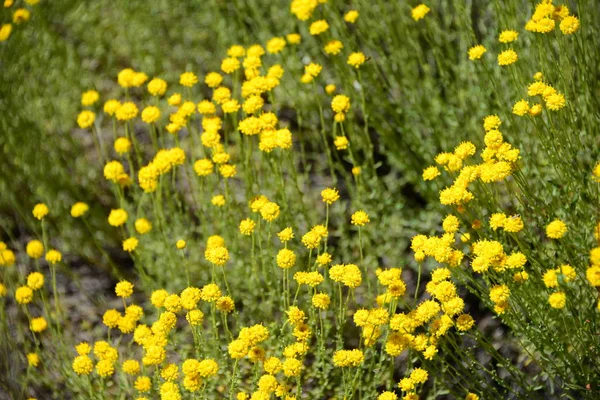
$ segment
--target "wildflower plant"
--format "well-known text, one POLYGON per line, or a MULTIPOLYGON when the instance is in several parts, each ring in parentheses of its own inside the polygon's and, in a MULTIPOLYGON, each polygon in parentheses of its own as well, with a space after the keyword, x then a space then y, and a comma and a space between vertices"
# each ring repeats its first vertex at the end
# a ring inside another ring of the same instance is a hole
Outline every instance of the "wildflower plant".
POLYGON ((7 66, 0 88, 7 88, 6 115, 0 118, 8 133, 2 137, 1 207, 12 212, 3 220, 0 247, 0 324, 3 347, 16 359, 5 390, 15 399, 59 391, 69 398, 252 399, 344 398, 385 400, 431 398, 596 398, 600 392, 597 341, 600 304, 599 183, 596 68, 600 57, 594 39, 600 31, 593 4, 536 4, 439 1, 416 4, 357 1, 350 6, 326 1, 248 2, 177 6, 165 13, 161 4, 115 4, 113 12, 129 22, 136 41, 115 39, 123 48, 103 41, 112 24, 100 23, 102 5, 83 11, 72 2, 62 5, 5 0, 0 36, 7 66), (49 88, 71 87, 48 96, 46 88, 23 80, 24 60, 40 71, 48 69, 49 88), (49 22, 58 16, 83 39, 57 38, 49 22), (82 62, 90 71, 71 65, 66 53, 101 59, 82 62), (15 93, 26 93, 35 100, 17 108, 15 93), (165 35, 157 35, 157 14, 165 18, 165 35), (23 144, 16 132, 31 132, 31 143, 23 144), (43 56, 57 63, 47 68, 43 56))

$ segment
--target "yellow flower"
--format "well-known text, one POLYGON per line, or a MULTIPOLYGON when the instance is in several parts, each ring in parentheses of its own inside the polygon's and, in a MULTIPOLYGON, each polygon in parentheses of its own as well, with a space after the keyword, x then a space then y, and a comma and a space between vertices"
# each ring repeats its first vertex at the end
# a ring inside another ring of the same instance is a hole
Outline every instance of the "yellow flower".
POLYGON ((244 56, 245 54, 245 48, 239 45, 233 45, 228 49, 227 54, 230 57, 234 57, 238 58, 244 56))
POLYGON ((44 284, 44 275, 38 272, 31 272, 27 277, 27 286, 33 290, 38 290, 42 288, 44 284))
POLYGON ((140 373, 141 368, 139 362, 136 360, 131 359, 124 361, 122 364, 122 368, 125 373, 129 375, 136 375, 140 373))
POLYGON ((77 218, 81 217, 86 214, 89 209, 89 207, 86 203, 82 202, 76 202, 71 208, 71 212, 70 210, 71 215, 73 218, 77 218))
POLYGON ((568 229, 565 223, 559 219, 556 219, 546 226, 546 233, 549 238, 554 239, 559 239, 563 237, 566 233, 568 229))
POLYGON ((138 115, 139 111, 137 105, 132 102, 125 102, 116 110, 115 115, 118 120, 122 121, 126 121, 134 119, 138 115))
POLYGON ((580 24, 580 22, 578 18, 574 16, 567 16, 561 21, 560 25, 560 29, 562 33, 566 35, 575 33, 579 28, 580 24))
POLYGON ((122 318, 122 316, 120 312, 119 312, 115 309, 108 309, 103 315, 103 324, 112 329, 118 327, 119 323, 122 318))
POLYGON ((518 32, 517 32, 513 30, 505 30, 500 33, 499 37, 499 41, 502 43, 509 43, 514 41, 517 40, 518 36, 518 32))
POLYGON ((267 203, 263 205, 260 209, 260 213, 263 219, 264 219, 269 222, 271 222, 277 218, 279 216, 280 212, 280 206, 273 202, 267 202, 267 203))
POLYGON ((234 72, 239 69, 241 64, 240 63, 238 59, 233 57, 229 57, 231 58, 224 58, 221 64, 221 69, 224 73, 229 74, 233 73, 234 72))
POLYGON ((81 104, 84 106, 90 106, 97 102, 99 99, 99 94, 97 91, 93 90, 88 90, 82 94, 81 100, 81 104))
POLYGON ((334 112, 339 114, 348 112, 348 111, 350 107, 350 100, 347 96, 343 95, 336 95, 332 100, 331 105, 332 109, 334 112))
POLYGON ((271 54, 277 54, 281 52, 284 48, 286 45, 286 41, 284 38, 280 37, 276 37, 269 40, 266 45, 267 52, 271 54))
POLYGON ((134 237, 130 237, 130 238, 125 239, 122 244, 123 250, 129 252, 133 252, 137 247, 139 243, 138 239, 134 237))
POLYGON ((111 116, 115 115, 116 111, 121 107, 121 103, 117 100, 113 99, 109 99, 104 105, 103 109, 105 113, 111 116))
POLYGON ((226 201, 224 196, 222 195, 216 195, 212 197, 211 202, 214 206, 221 207, 225 205, 226 201))
POLYGON ((149 93, 154 96, 161 96, 165 94, 167 88, 167 84, 166 81, 160 78, 154 78, 148 83, 147 88, 149 93))
POLYGON ((180 105, 182 101, 182 97, 181 94, 177 93, 175 93, 168 98, 168 104, 172 106, 178 106, 180 105))
POLYGON ((331 301, 329 295, 325 293, 318 293, 312 296, 312 303, 315 308, 318 308, 324 310, 328 309, 331 301))
POLYGON ((15 292, 15 297, 16 301, 20 304, 29 304, 33 299, 33 291, 30 287, 26 286, 20 286, 15 292))
POLYGON ((148 106, 144 108, 142 112, 141 117, 143 121, 149 124, 156 122, 160 117, 160 110, 155 106, 148 106))
POLYGON ((128 217, 128 213, 123 209, 113 209, 110 213, 108 219, 109 224, 112 226, 117 227, 121 226, 127 221, 128 217))
POLYGON ((264 49, 261 45, 256 44, 251 46, 247 49, 246 53, 248 57, 260 57, 265 54, 265 50, 264 49))
POLYGON ((289 44, 295 45, 300 43, 301 41, 301 35, 300 35, 296 33, 293 33, 286 35, 286 39, 289 44))
POLYGON ((93 363, 91 359, 86 355, 79 355, 73 360, 72 367, 73 371, 79 375, 88 375, 92 372, 93 368, 93 363))
POLYGON ((430 8, 428 7, 424 4, 421 4, 413 8, 411 13, 412 17, 415 21, 418 21, 422 19, 430 12, 430 8))
POLYGON ((592 173, 594 177, 594 179, 598 182, 600 182, 600 162, 597 162, 594 167, 592 173))
POLYGON ((140 218, 135 221, 135 228, 138 233, 142 235, 147 233, 151 231, 152 227, 152 223, 148 220, 145 218, 140 218))
POLYGON ((546 107, 550 110, 555 111, 562 109, 566 104, 566 101, 564 95, 560 93, 554 93, 545 98, 546 103, 546 107))
POLYGON ((335 188, 325 188, 321 193, 322 201, 329 205, 333 204, 333 203, 339 199, 339 193, 337 189, 335 188))
POLYGON ((198 81, 198 77, 192 72, 184 72, 184 73, 180 75, 180 83, 182 86, 189 87, 193 87, 198 81))
POLYGON ((124 280, 117 283, 115 288, 115 292, 118 297, 126 298, 130 296, 133 292, 133 287, 135 286, 131 283, 127 281, 124 280))
POLYGON ((285 376, 288 377, 294 377, 299 376, 302 370, 303 366, 302 362, 301 361, 294 358, 286 358, 286 359, 283 363, 283 371, 285 376))
POLYGON ((201 290, 201 298, 203 301, 210 302, 214 302, 220 298, 221 296, 221 291, 219 287, 215 284, 206 284, 201 290))
POLYGON ((514 50, 510 49, 511 50, 506 50, 502 52, 498 55, 498 65, 502 66, 506 66, 510 65, 514 63, 518 60, 518 56, 516 52, 514 50))
POLYGON ((276 260, 278 267, 282 268, 283 269, 287 269, 292 268, 295 264, 296 260, 296 256, 294 252, 292 250, 286 249, 284 248, 279 251, 277 255, 276 260))
POLYGON ((366 57, 365 56, 362 52, 354 52, 349 55, 347 63, 357 69, 366 61, 366 57))
POLYGON ((440 172, 438 168, 434 166, 430 166, 424 170, 422 176, 424 181, 427 181, 432 180, 439 176, 440 176, 440 172))
POLYGON ((349 10, 344 16, 344 20, 349 23, 355 23, 359 16, 359 12, 356 10, 349 10))
POLYGON ((246 356, 248 352, 248 344, 244 341, 239 339, 231 342, 228 346, 228 352, 231 358, 236 359, 240 359, 246 356))
POLYGON ((47 323, 44 317, 39 317, 35 318, 32 318, 30 324, 30 329, 34 332, 39 333, 45 331, 47 328, 47 323))
POLYGON ((364 359, 364 355, 362 351, 358 349, 354 349, 352 350, 339 350, 334 352, 333 358, 333 362, 335 366, 340 367, 357 367, 362 363, 364 359))
POLYGON ((386 391, 382 393, 377 397, 377 400, 397 400, 398 398, 396 394, 392 392, 388 391, 386 391))
POLYGON ((3 24, 0 28, 0 42, 5 41, 7 40, 10 35, 12 31, 12 25, 10 24, 3 24))
POLYGON ((549 296, 548 301, 551 306, 552 307, 556 309, 561 309, 565 307, 566 303, 566 296, 564 292, 557 292, 553 293, 549 296))
POLYGON ((541 104, 535 104, 529 109, 528 114, 531 116, 535 116, 539 115, 542 111, 542 109, 543 109, 541 104))
POLYGON ((525 100, 523 99, 515 103, 512 110, 513 114, 515 114, 519 116, 523 116, 529 113, 530 108, 529 103, 525 100))
POLYGON ((344 150, 348 148, 349 142, 347 137, 345 136, 336 136, 334 140, 334 144, 337 150, 344 150))
POLYGON ((118 73, 117 80, 119 85, 124 88, 128 88, 133 86, 133 82, 136 72, 130 68, 127 68, 122 70, 118 73))
POLYGON ((369 215, 365 212, 361 210, 358 211, 352 214, 351 219, 351 223, 354 225, 359 226, 363 226, 370 222, 369 215))
POLYGON ((41 220, 49 213, 49 210, 46 204, 42 203, 39 203, 34 206, 32 213, 36 219, 41 220))
POLYGON ((235 305, 234 301, 231 297, 227 296, 223 296, 218 299, 217 300, 215 305, 216 305, 217 310, 218 310, 225 313, 230 313, 234 311, 235 305))
POLYGON ((311 35, 316 36, 314 35, 319 35, 329 29, 329 26, 326 20, 320 20, 313 22, 310 26, 309 31, 311 35))
POLYGON ((483 127, 484 125, 484 130, 487 132, 491 130, 495 130, 498 129, 501 124, 501 121, 497 115, 490 115, 486 117, 485 116, 483 127))
POLYGON ((214 247, 208 247, 205 252, 205 258, 210 262, 215 265, 219 266, 223 266, 229 259, 229 252, 225 247, 221 246, 214 247))
POLYGON ((442 225, 445 232, 450 233, 454 233, 458 231, 460 224, 459 220, 456 216, 452 215, 449 215, 444 218, 443 223, 442 225))
POLYGON ((51 264, 55 264, 61 261, 62 261, 62 254, 58 251, 54 249, 52 249, 47 252, 45 257, 46 261, 50 263, 51 264))
POLYGON ((324 46, 324 50, 327 54, 332 55, 336 55, 340 53, 343 48, 344 47, 342 42, 338 40, 331 40, 324 46))
POLYGON ((36 367, 38 366, 40 362, 38 354, 34 353, 28 353, 27 356, 28 365, 32 367, 36 367))
POLYGON ((27 243, 26 250, 27 255, 32 258, 34 259, 38 259, 39 258, 43 255, 44 251, 44 247, 42 242, 38 240, 31 240, 31 241, 27 243))
POLYGON ((135 389, 142 393, 150 391, 152 387, 152 383, 150 378, 146 376, 139 376, 134 383, 134 385, 135 389))
POLYGON ((290 227, 288 227, 284 229, 277 234, 281 242, 284 243, 294 238, 294 234, 292 228, 290 227))
POLYGON ((207 86, 211 88, 215 88, 219 86, 223 80, 223 78, 219 73, 215 72, 211 72, 206 75, 206 76, 204 81, 207 86))
POLYGON ((21 8, 15 11, 13 15, 13 23, 18 24, 16 25, 26 22, 30 19, 30 13, 27 9, 21 8))
POLYGON ((241 234, 250 236, 254 231, 256 224, 252 219, 248 218, 241 221, 239 226, 239 230, 241 234))

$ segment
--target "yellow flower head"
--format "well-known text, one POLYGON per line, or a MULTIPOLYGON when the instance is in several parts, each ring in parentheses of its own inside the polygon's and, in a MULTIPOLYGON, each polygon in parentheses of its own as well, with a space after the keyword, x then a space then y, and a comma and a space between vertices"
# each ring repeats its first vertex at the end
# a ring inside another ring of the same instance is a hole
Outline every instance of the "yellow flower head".
POLYGON ((133 292, 133 287, 135 286, 131 283, 127 281, 124 280, 117 283, 115 288, 115 292, 118 297, 126 298, 130 296, 133 292))
POLYGON ((103 109, 105 113, 111 116, 114 116, 116 112, 121 106, 121 105, 120 101, 113 99, 109 99, 104 105, 103 109))
POLYGON ((339 193, 337 189, 335 188, 325 188, 321 193, 322 201, 329 205, 333 204, 333 203, 339 199, 339 193))
POLYGON ((49 210, 46 204, 42 203, 39 203, 34 206, 32 213, 36 219, 41 220, 49 213, 49 210))
POLYGON ((120 137, 116 139, 114 143, 114 147, 115 151, 119 154, 125 154, 129 152, 131 148, 132 144, 130 140, 128 138, 124 137, 120 137))
POLYGON ((277 54, 281 52, 285 47, 287 43, 286 44, 286 40, 282 37, 274 37, 267 42, 266 47, 268 53, 273 54, 277 54))
POLYGON ((44 284, 44 275, 38 272, 31 272, 27 277, 27 286, 33 290, 38 290, 42 288, 44 284))
POLYGON ((192 72, 185 72, 180 75, 180 84, 183 86, 192 88, 198 81, 198 77, 192 72))
POLYGON ((272 202, 269 201, 260 208, 260 213, 263 219, 267 220, 265 221, 271 222, 277 218, 279 216, 280 212, 280 207, 276 203, 272 202))
POLYGON ((343 48, 344 47, 342 42, 338 40, 331 40, 324 46, 324 50, 326 54, 332 55, 336 55, 340 53, 343 48))
POLYGON ((557 292, 553 293, 549 296, 548 301, 551 306, 552 307, 556 309, 561 309, 565 307, 566 303, 566 296, 564 292, 557 292))
POLYGON ((139 114, 139 110, 136 104, 132 102, 125 102, 116 110, 115 115, 118 120, 122 121, 126 121, 134 119, 139 114))
POLYGON ((565 223, 559 219, 556 219, 546 226, 546 233, 549 238, 554 239, 559 239, 563 237, 566 233, 568 229, 565 223))
POLYGON ((52 249, 47 252, 45 257, 46 261, 50 263, 51 264, 55 264, 61 261, 62 261, 62 255, 58 250, 52 249))
POLYGON ((366 56, 361 52, 354 52, 350 54, 348 58, 347 63, 357 69, 366 61, 366 56))
POLYGON ((314 36, 323 33, 329 29, 329 25, 326 20, 320 20, 313 22, 310 26, 309 30, 310 34, 314 36))
POLYGON ((416 21, 418 21, 422 19, 430 12, 430 8, 428 7, 424 4, 420 4, 412 9, 411 14, 412 18, 416 21))
POLYGON ((88 90, 82 94, 81 100, 81 104, 84 106, 90 106, 97 102, 99 99, 99 94, 97 91, 93 90, 88 90))
POLYGON ((518 56, 516 52, 514 50, 510 49, 502 52, 498 55, 498 65, 502 66, 506 66, 510 65, 514 63, 518 60, 518 56))
POLYGON ((348 112, 348 111, 350 107, 350 100, 347 96, 343 95, 336 95, 333 99, 331 103, 332 110, 336 113, 341 114, 348 112))
POLYGON ((239 226, 239 230, 241 234, 251 236, 254 231, 256 224, 252 219, 248 218, 241 221, 239 226))
POLYGON ((499 41, 502 43, 509 43, 514 41, 517 40, 519 33, 513 30, 505 30, 500 33, 499 37, 499 41))
POLYGON ((31 240, 31 241, 27 243, 26 250, 27 255, 32 258, 34 259, 38 259, 39 258, 43 255, 44 251, 44 247, 42 242, 38 240, 31 240))
POLYGON ((122 225, 127 221, 128 217, 128 213, 123 209, 113 209, 110 213, 108 219, 108 221, 111 226, 118 227, 122 225))
POLYGON ((149 93, 153 96, 162 96, 166 93, 167 85, 166 81, 160 78, 154 78, 148 83, 147 88, 149 93))
POLYGON ((148 106, 143 109, 141 116, 142 120, 146 123, 150 124, 156 122, 160 117, 160 110, 155 106, 148 106))
POLYGON ((359 12, 356 10, 349 10, 344 16, 344 20, 349 23, 355 23, 359 16, 359 12))
POLYGON ((354 225, 359 226, 363 226, 370 222, 369 215, 365 212, 361 210, 359 210, 352 214, 351 219, 351 223, 354 225))
POLYGON ((561 21, 560 25, 560 29, 563 34, 568 35, 575 33, 579 28, 580 24, 580 22, 578 18, 574 16, 567 16, 561 21))

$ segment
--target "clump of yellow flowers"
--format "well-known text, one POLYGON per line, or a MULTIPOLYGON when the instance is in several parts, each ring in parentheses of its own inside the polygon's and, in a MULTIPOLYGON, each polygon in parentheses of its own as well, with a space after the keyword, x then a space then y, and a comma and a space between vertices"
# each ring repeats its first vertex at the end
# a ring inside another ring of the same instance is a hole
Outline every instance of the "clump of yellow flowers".
MULTIPOLYGON (((127 68, 78 96, 79 113, 73 117, 74 135, 87 135, 94 152, 93 164, 102 201, 48 195, 43 190, 29 214, 31 229, 24 247, 15 240, 0 243, 2 323, 23 364, 22 392, 40 393, 55 381, 68 398, 295 400, 313 398, 403 400, 449 396, 471 400, 535 396, 558 385, 566 397, 598 394, 597 346, 600 278, 600 226, 596 220, 600 168, 584 137, 594 131, 589 104, 582 104, 582 81, 567 80, 576 75, 565 51, 571 46, 584 61, 585 25, 567 5, 545 0, 535 5, 525 27, 498 17, 503 24, 488 35, 476 30, 477 42, 459 43, 461 62, 453 66, 441 44, 449 27, 468 28, 438 4, 334 4, 325 0, 291 0, 287 28, 259 42, 219 49, 221 57, 188 64, 178 72, 127 68), (80 262, 55 222, 69 217, 70 223, 93 243, 103 262, 111 268, 110 294, 102 293, 81 321, 69 293, 89 289, 72 278, 80 262), (422 81, 424 93, 429 93, 431 76, 470 82, 469 74, 487 80, 494 99, 476 106, 463 92, 442 95, 465 106, 460 121, 447 117, 434 97, 416 98, 404 90, 409 80, 422 81), (414 75, 395 80, 386 76, 382 52, 401 37, 409 50, 394 55, 415 69, 414 75), (401 171, 392 164, 391 143, 420 149, 412 166, 401 171), (384 13, 394 15, 398 25, 388 27, 389 41, 377 39, 375 52, 368 36, 384 13), (432 114, 424 116, 395 105, 427 102, 432 114), (453 135, 435 131, 422 122, 439 118, 453 135), (411 189, 424 199, 419 206, 404 204, 411 189), (501 347, 509 342, 520 350, 513 360, 501 347), (539 375, 530 376, 521 363, 534 366, 539 375), (378 102, 394 104, 373 113, 378 102), (583 185, 563 187, 566 181, 583 185)), ((29 0, 0 27, 0 42, 8 39, 14 26, 30 20, 29 0)), ((246 24, 255 23, 249 15, 241 17, 246 24)))

